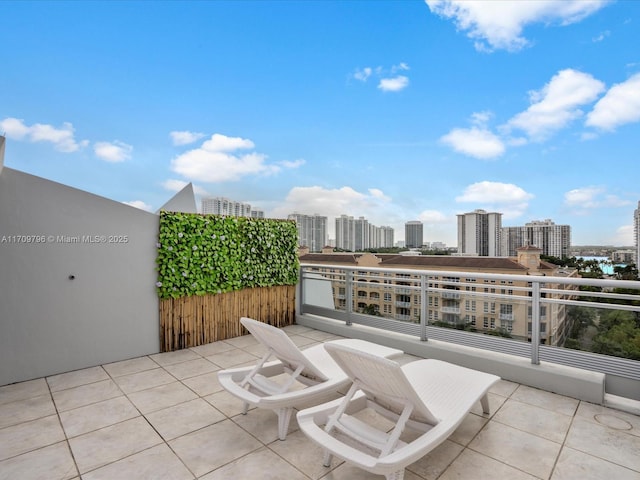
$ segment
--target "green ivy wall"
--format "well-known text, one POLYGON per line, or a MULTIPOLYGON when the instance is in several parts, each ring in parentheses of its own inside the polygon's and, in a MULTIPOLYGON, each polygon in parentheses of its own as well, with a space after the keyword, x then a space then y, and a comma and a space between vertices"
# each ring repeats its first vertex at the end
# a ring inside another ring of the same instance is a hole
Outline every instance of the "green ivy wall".
POLYGON ((294 285, 298 282, 299 268, 297 253, 297 231, 295 222, 279 220, 166 212, 161 212, 157 264, 158 275, 157 290, 160 298, 175 298, 194 295, 217 294, 247 288, 283 285, 294 285))
POLYGON ((293 323, 295 315, 295 286, 298 282, 299 266, 297 251, 298 234, 295 222, 290 221, 168 212, 161 212, 157 256, 157 291, 160 299, 161 347, 164 352, 194 346, 240 335, 245 333, 239 322, 240 316, 249 316, 272 325, 281 326, 293 323))

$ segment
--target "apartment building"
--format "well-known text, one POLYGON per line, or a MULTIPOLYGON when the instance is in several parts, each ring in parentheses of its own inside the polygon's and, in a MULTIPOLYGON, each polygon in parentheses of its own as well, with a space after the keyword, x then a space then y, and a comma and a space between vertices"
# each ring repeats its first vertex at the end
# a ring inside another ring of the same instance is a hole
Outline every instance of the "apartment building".
POLYGON ((317 214, 309 215, 294 213, 288 215, 288 219, 296 222, 298 234, 298 242, 299 246, 308 247, 311 252, 320 252, 323 247, 327 245, 327 224, 328 218, 317 214))
POLYGON ((543 255, 559 257, 566 257, 570 256, 571 241, 571 227, 568 225, 556 225, 550 218, 543 221, 534 221, 527 223, 523 226, 503 227, 501 234, 501 252, 503 256, 515 256, 518 248, 528 245, 539 247, 542 251, 543 255))
POLYGON ((405 244, 407 248, 421 248, 423 245, 423 223, 419 221, 410 221, 405 223, 405 244))
POLYGON ((487 256, 501 256, 501 243, 502 213, 492 212, 487 212, 481 209, 477 209, 472 212, 457 215, 458 255, 487 256))
POLYGON ((340 249, 351 251, 361 251, 372 248, 389 248, 394 246, 394 231, 392 227, 387 226, 379 227, 369 223, 367 219, 363 217, 355 218, 351 216, 343 215, 335 219, 335 229, 336 239, 335 246, 340 249))
POLYGON ((636 250, 616 250, 611 253, 611 262, 618 264, 626 264, 635 263, 635 258, 636 250))
POLYGON ((202 210, 202 214, 210 214, 230 216, 241 217, 251 217, 251 205, 247 203, 239 202, 223 197, 210 197, 208 198, 203 198, 201 202, 202 210))
MULTIPOLYGON (((333 266, 360 267, 354 274, 353 287, 351 294, 353 311, 377 315, 409 322, 420 322, 421 306, 420 275, 407 274, 406 270, 416 270, 442 271, 447 273, 431 275, 428 280, 427 311, 429 324, 461 328, 465 327, 483 333, 498 333, 525 341, 531 338, 531 305, 528 301, 527 282, 503 280, 484 280, 473 278, 480 273, 494 273, 512 275, 543 275, 549 277, 551 286, 553 276, 577 276, 576 270, 568 270, 540 260, 541 249, 529 246, 518 249, 517 257, 443 256, 348 253, 300 254, 301 263, 318 265, 318 273, 332 278, 333 301, 336 309, 345 310, 348 296, 346 283, 333 266), (367 267, 376 267, 405 270, 403 273, 367 272, 367 267)), ((564 304, 549 303, 541 305, 541 342, 552 345, 562 344, 568 333, 569 325, 564 304)))

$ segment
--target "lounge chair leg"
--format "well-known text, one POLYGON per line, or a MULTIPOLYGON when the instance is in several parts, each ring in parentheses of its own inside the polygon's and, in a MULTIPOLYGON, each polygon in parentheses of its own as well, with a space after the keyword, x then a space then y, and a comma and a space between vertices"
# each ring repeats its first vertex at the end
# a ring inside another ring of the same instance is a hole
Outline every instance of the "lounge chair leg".
POLYGON ((481 404, 483 411, 483 413, 488 414, 490 414, 490 410, 489 403, 488 394, 485 394, 481 399, 481 404))
POLYGON ((282 408, 277 411, 278 419, 278 432, 280 440, 285 440, 287 435, 291 417, 292 416, 293 408, 282 408))
POLYGON ((330 467, 332 460, 333 455, 328 451, 330 450, 326 450, 324 455, 323 462, 323 466, 326 467, 330 467))
POLYGON ((247 413, 250 405, 248 404, 250 403, 244 403, 243 405, 243 409, 242 414, 244 415, 248 414, 247 413))

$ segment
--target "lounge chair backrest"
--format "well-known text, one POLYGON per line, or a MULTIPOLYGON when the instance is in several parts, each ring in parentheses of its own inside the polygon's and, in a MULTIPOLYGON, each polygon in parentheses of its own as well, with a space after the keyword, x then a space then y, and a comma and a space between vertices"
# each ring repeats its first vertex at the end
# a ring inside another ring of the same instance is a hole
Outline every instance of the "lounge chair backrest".
POLYGON ((305 357, 295 344, 291 340, 284 331, 268 324, 245 317, 241 317, 241 324, 262 344, 270 350, 274 356, 284 364, 289 366, 293 370, 302 365, 304 368, 300 374, 306 377, 319 381, 325 381, 329 379, 305 357))
POLYGON ((345 346, 334 344, 325 344, 325 348, 340 367, 345 371, 352 381, 356 382, 369 399, 392 411, 400 415, 407 401, 414 407, 410 418, 424 423, 436 425, 439 421, 420 398, 397 362, 345 346))

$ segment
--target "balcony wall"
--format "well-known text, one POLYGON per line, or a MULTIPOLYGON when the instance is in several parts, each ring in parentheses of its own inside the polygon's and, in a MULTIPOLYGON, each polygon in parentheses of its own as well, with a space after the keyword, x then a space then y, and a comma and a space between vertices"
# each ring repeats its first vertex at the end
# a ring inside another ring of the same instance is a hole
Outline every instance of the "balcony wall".
POLYGON ((156 278, 155 263, 159 219, 157 215, 85 192, 5 167, 0 176, 0 231, 2 235, 23 236, 23 240, 4 242, 0 247, 0 385, 11 383, 159 352, 158 298, 155 289, 156 278), (39 240, 27 242, 26 237, 39 240))

